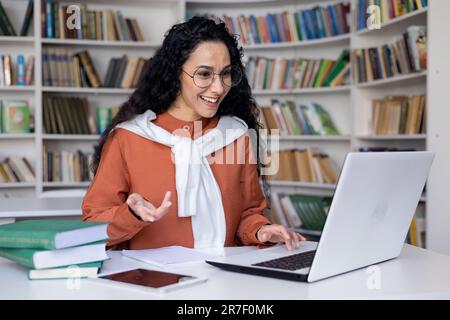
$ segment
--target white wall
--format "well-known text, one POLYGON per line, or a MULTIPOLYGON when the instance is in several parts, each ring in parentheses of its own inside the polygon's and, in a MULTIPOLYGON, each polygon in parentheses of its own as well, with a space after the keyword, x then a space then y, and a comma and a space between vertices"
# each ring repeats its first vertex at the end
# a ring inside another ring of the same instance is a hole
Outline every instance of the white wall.
POLYGON ((428 93, 428 104, 429 108, 428 115, 428 150, 435 151, 436 155, 427 186, 428 201, 427 206, 427 248, 441 253, 450 254, 450 40, 449 36, 450 24, 450 0, 430 0, 430 5, 428 21, 429 66, 428 93))

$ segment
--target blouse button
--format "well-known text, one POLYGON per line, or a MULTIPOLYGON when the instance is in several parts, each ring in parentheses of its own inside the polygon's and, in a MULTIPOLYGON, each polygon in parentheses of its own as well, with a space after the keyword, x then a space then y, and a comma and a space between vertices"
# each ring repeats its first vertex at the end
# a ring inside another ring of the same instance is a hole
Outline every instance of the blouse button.
POLYGON ((190 129, 189 125, 184 125, 183 128, 184 130, 189 131, 190 129))

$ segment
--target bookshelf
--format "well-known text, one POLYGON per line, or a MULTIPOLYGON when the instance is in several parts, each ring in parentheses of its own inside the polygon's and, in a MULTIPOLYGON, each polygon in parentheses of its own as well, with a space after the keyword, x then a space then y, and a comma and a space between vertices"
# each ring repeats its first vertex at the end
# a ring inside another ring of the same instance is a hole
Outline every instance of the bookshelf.
MULTIPOLYGON (((406 74, 397 75, 379 80, 375 80, 359 83, 354 78, 355 82, 351 90, 351 99, 354 123, 353 127, 352 150, 357 150, 361 147, 381 147, 403 149, 428 150, 427 143, 428 139, 428 133, 374 135, 371 130, 369 122, 372 105, 371 101, 375 99, 382 99, 389 96, 410 96, 427 94, 427 84, 429 72, 425 70, 406 74)), ((429 8, 422 8, 380 24, 380 29, 368 29, 356 30, 356 21, 350 41, 352 50, 366 48, 383 46, 392 42, 394 38, 406 32, 409 26, 418 25, 427 26, 429 20, 428 16, 429 8)), ((416 214, 416 226, 421 225, 425 234, 426 248, 433 249, 430 245, 430 239, 435 236, 428 227, 430 215, 427 209, 429 200, 429 191, 423 193, 416 214), (423 213, 426 223, 418 223, 423 213)), ((352 0, 352 5, 357 11, 357 0, 352 0)), ((357 12, 354 12, 354 19, 357 21, 357 12)), ((428 30, 428 39, 430 39, 430 30, 428 30)), ((354 54, 354 63, 358 63, 354 54)), ((427 100, 428 111, 430 105, 427 100)), ((428 124, 427 130, 431 129, 428 124)))
MULTIPOLYGON (((65 95, 87 97, 93 105, 116 105, 125 100, 134 90, 115 88, 84 88, 52 87, 42 86, 42 49, 49 46, 75 49, 86 48, 90 53, 99 75, 103 80, 110 57, 118 57, 125 53, 150 56, 160 44, 164 34, 172 24, 184 20, 186 15, 212 13, 218 16, 225 14, 233 17, 242 14, 264 15, 268 12, 296 11, 311 8, 317 5, 328 5, 346 1, 238 0, 130 0, 125 2, 117 0, 89 0, 81 2, 87 3, 89 8, 121 10, 124 15, 136 17, 146 38, 144 42, 45 39, 41 37, 39 9, 34 11, 34 21, 28 37, 0 37, 0 49, 13 53, 24 51, 35 55, 35 85, 28 87, 0 87, 0 96, 7 98, 28 98, 35 115, 35 133, 27 135, 0 135, 0 146, 12 147, 10 152, 22 154, 25 149, 31 156, 36 167, 37 180, 34 184, 2 185, 0 193, 12 194, 25 191, 29 194, 45 198, 48 191, 87 187, 88 183, 72 183, 42 182, 41 144, 59 148, 91 150, 99 135, 57 135, 43 134, 42 121, 42 95, 54 93, 65 95), (26 147, 15 147, 16 142, 26 147)), ((280 149, 316 147, 330 156, 337 171, 341 168, 346 154, 363 146, 380 146, 426 150, 438 149, 439 141, 430 140, 430 134, 372 136, 368 130, 367 123, 370 100, 390 95, 426 93, 431 73, 424 71, 365 83, 355 83, 335 88, 307 88, 288 90, 254 90, 253 94, 261 106, 269 105, 270 99, 292 100, 297 103, 316 102, 325 107, 341 132, 342 136, 280 136, 280 149)), ((321 39, 277 43, 247 44, 243 46, 246 56, 262 55, 269 58, 284 57, 324 58, 335 59, 343 49, 355 49, 386 44, 393 37, 404 32, 411 25, 428 25, 431 8, 421 9, 383 23, 380 30, 355 30, 356 0, 349 0, 352 7, 350 33, 321 39)), ((288 193, 299 192, 306 194, 332 195, 334 185, 281 181, 271 181, 272 190, 288 193)), ((430 205, 431 192, 426 192, 420 200, 427 204, 427 218, 435 219, 429 224, 433 229, 427 230, 427 241, 432 247, 438 247, 438 237, 442 237, 442 228, 450 226, 450 222, 440 214, 434 217, 430 210, 436 211, 443 206, 430 205), (437 218, 448 221, 437 228, 437 218)), ((4 2, 10 12, 14 12, 13 19, 17 30, 26 6, 26 0, 4 2)), ((438 32, 440 36, 445 37, 436 27, 427 32, 438 32)), ((34 0, 35 8, 40 8, 40 1, 34 0)), ((430 190, 435 186, 432 181, 428 185, 430 190)), ((429 132, 433 121, 428 119, 429 132)), ((447 5, 434 1, 448 10, 447 5)), ((445 189, 447 185, 436 184, 445 189)))
MULTIPOLYGON (((63 192, 88 187, 89 182, 43 182, 42 157, 43 153, 42 144, 48 150, 64 150, 73 152, 77 150, 91 153, 100 136, 96 134, 89 135, 73 134, 48 134, 44 132, 42 120, 43 114, 43 97, 48 94, 66 96, 86 97, 94 114, 96 106, 109 107, 120 105, 133 91, 132 89, 112 88, 88 88, 54 87, 44 86, 42 80, 42 50, 47 47, 58 48, 69 48, 73 51, 88 50, 101 80, 104 79, 110 58, 125 55, 150 57, 160 44, 166 31, 175 23, 184 19, 184 3, 178 0, 130 0, 125 2, 116 0, 87 0, 73 1, 63 0, 59 1, 62 5, 87 4, 88 10, 106 10, 121 11, 124 17, 131 17, 137 20, 141 30, 152 30, 144 33, 144 41, 81 40, 77 39, 49 39, 41 36, 41 0, 33 0, 34 7, 33 18, 28 35, 23 37, 17 36, 0 36, 0 52, 9 53, 14 56, 20 53, 27 55, 35 55, 35 64, 34 85, 25 87, 19 86, 10 86, 0 87, 0 96, 2 100, 27 100, 34 118, 34 132, 26 134, 8 134, 0 133, 0 156, 5 157, 10 155, 25 156, 32 161, 36 174, 36 183, 1 183, 0 188, 0 198, 22 196, 44 198, 48 195, 52 195, 59 191, 63 192)), ((29 0, 3 0, 2 3, 17 33, 20 29, 29 0)))

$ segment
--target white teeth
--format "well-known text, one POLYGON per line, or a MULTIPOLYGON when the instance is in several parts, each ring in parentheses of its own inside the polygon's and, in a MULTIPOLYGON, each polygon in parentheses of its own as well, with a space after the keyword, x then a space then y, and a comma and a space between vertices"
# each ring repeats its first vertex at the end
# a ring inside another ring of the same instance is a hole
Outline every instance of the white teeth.
POLYGON ((214 99, 203 96, 200 96, 202 99, 210 103, 215 103, 217 102, 219 98, 214 99))

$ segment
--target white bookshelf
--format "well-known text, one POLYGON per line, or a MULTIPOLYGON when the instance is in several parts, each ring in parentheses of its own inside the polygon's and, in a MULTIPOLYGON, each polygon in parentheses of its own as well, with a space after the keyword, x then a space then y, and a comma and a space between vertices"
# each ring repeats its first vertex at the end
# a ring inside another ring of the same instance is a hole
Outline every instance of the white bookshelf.
POLYGON ((64 188, 77 187, 88 187, 90 183, 91 182, 43 182, 43 186, 46 187, 64 188))
POLYGON ((27 139, 34 139, 35 137, 36 136, 32 133, 0 133, 0 139, 3 140, 11 140, 20 139, 18 140, 27 139))
POLYGON ((133 91, 133 89, 110 88, 94 88, 62 87, 54 87, 46 86, 42 88, 42 92, 47 93, 60 93, 83 94, 90 94, 112 95, 110 94, 117 95, 130 95, 133 91))
POLYGON ((402 85, 415 82, 416 83, 423 83, 425 79, 424 79, 427 75, 426 71, 415 73, 404 75, 402 75, 390 78, 370 81, 363 83, 358 83, 354 85, 358 88, 364 88, 379 87, 397 85, 402 85))
POLYGON ((409 135, 403 134, 405 135, 386 135, 370 136, 358 135, 354 137, 358 139, 360 140, 375 141, 382 141, 403 140, 426 140, 427 136, 426 134, 413 134, 409 135))
MULTIPOLYGON (((88 49, 98 72, 103 80, 110 57, 119 57, 124 53, 151 56, 160 44, 164 34, 174 23, 184 20, 186 12, 204 13, 212 12, 218 16, 224 13, 233 16, 252 13, 258 15, 270 12, 295 11, 321 4, 337 3, 342 1, 246 0, 128 0, 84 0, 89 8, 121 10, 125 16, 137 17, 147 41, 141 43, 131 42, 80 40, 41 39, 40 34, 40 21, 39 10, 35 10, 31 36, 23 37, 0 37, 0 49, 14 53, 25 50, 26 54, 30 52, 36 56, 35 75, 35 85, 31 87, 0 87, 0 95, 19 99, 27 96, 35 114, 35 134, 11 136, 0 135, 0 146, 10 146, 13 153, 26 154, 14 144, 25 145, 35 164, 38 178, 36 184, 1 186, 1 192, 10 188, 33 188, 37 196, 44 197, 52 191, 70 188, 87 187, 88 183, 42 183, 41 143, 61 149, 65 147, 90 149, 99 139, 99 135, 49 135, 42 132, 42 95, 52 93, 85 96, 96 105, 116 104, 125 100, 133 91, 128 89, 94 88, 67 88, 42 86, 41 57, 42 48, 46 46, 59 46, 88 49)), ((341 167, 346 154, 363 146, 412 147, 421 150, 440 150, 448 158, 447 144, 442 141, 442 137, 450 138, 449 129, 439 122, 440 113, 434 109, 445 94, 448 102, 450 91, 444 87, 448 82, 450 71, 444 61, 450 54, 439 55, 439 49, 429 52, 430 71, 396 77, 388 79, 334 88, 307 88, 295 90, 255 90, 253 94, 260 105, 268 104, 271 98, 292 99, 297 103, 314 101, 324 106, 331 115, 342 135, 337 137, 307 136, 281 136, 280 149, 310 146, 328 153, 333 160, 337 170, 341 167), (428 105, 432 111, 427 124, 429 133, 422 135, 371 136, 367 128, 368 104, 371 99, 398 94, 417 94, 427 92, 429 96, 428 105), (447 70, 446 78, 438 84, 435 79, 440 77, 435 71, 447 70), (442 88, 440 92, 426 90, 430 83, 442 88), (434 125, 443 130, 436 133, 434 125), (435 58, 438 63, 432 69, 435 58)), ((336 59, 341 50, 368 47, 387 43, 396 35, 403 33, 410 24, 430 24, 429 16, 434 14, 434 28, 428 28, 430 45, 449 47, 446 33, 449 28, 445 13, 450 10, 448 0, 429 1, 430 9, 423 9, 395 19, 381 25, 381 30, 353 30, 350 34, 322 39, 297 42, 253 45, 244 45, 245 55, 254 55, 336 59)), ((450 246, 443 246, 441 238, 450 243, 449 237, 442 234, 450 228, 450 217, 448 205, 443 202, 444 195, 450 176, 450 171, 444 164, 450 163, 450 158, 445 162, 443 157, 434 165, 439 168, 439 174, 434 170, 427 185, 428 191, 420 200, 427 203, 427 241, 430 248, 450 252, 450 246)), ((271 187, 283 190, 301 190, 306 193, 332 194, 334 186, 280 181, 270 181, 271 187)), ((3 1, 9 10, 16 10, 14 16, 24 15, 26 0, 11 1, 3 1)), ((353 21, 356 0, 351 0, 353 21)), ((35 8, 40 8, 39 1, 35 0, 35 8)), ((20 20, 15 22, 15 28, 19 29, 20 20)))
POLYGON ((282 141, 305 141, 324 142, 350 142, 351 140, 351 136, 328 136, 306 135, 289 135, 287 136, 279 136, 279 140, 282 141))
POLYGON ((124 41, 88 40, 64 39, 42 39, 42 44, 49 45, 76 46, 84 47, 88 46, 99 47, 108 47, 133 48, 156 49, 161 44, 158 42, 150 42, 146 41, 140 42, 128 41, 124 41))
POLYGON ((42 137, 43 140, 52 140, 73 141, 97 141, 100 139, 100 135, 91 135, 71 134, 43 134, 42 137))
POLYGON ((0 43, 19 44, 33 44, 35 40, 35 38, 31 36, 22 37, 20 36, 0 36, 0 43))
POLYGON ((249 51, 267 49, 271 49, 294 48, 298 48, 314 46, 334 45, 343 44, 348 44, 350 40, 350 34, 341 35, 319 39, 290 42, 266 44, 242 45, 245 51, 249 51))
POLYGON ((10 86, 0 86, 0 92, 33 92, 36 90, 35 86, 22 86, 12 85, 10 86))
POLYGON ((255 96, 266 96, 289 95, 289 96, 309 94, 330 94, 344 92, 350 93, 351 86, 339 86, 341 87, 327 88, 304 88, 291 90, 287 89, 271 90, 253 90, 252 93, 255 96))
POLYGON ((36 184, 37 183, 22 182, 18 182, 20 183, 0 183, 0 189, 18 188, 35 188, 36 184))
MULTIPOLYGON (((88 0, 78 1, 60 0, 62 4, 77 4, 86 3, 89 10, 120 10, 124 16, 136 18, 144 35, 144 41, 140 42, 124 41, 103 41, 68 39, 49 39, 41 37, 41 31, 40 0, 34 0, 34 14, 30 29, 29 35, 25 37, 16 37, 0 36, 0 53, 10 53, 14 57, 19 53, 35 56, 35 77, 33 86, 16 86, 0 87, 0 96, 2 100, 27 100, 31 108, 35 121, 34 133, 24 134, 0 134, 0 156, 14 155, 25 156, 32 161, 36 172, 36 183, 6 183, 0 185, 0 197, 20 196, 24 195, 42 198, 56 190, 79 188, 87 189, 89 182, 75 183, 43 182, 42 157, 42 144, 49 150, 61 150, 74 151, 78 149, 84 151, 93 152, 93 146, 98 143, 100 135, 51 135, 43 133, 42 114, 42 99, 45 94, 61 94, 67 96, 87 97, 93 109, 97 106, 113 106, 122 104, 133 91, 132 89, 110 88, 86 88, 52 87, 42 86, 42 60, 41 55, 43 47, 68 47, 74 52, 88 49, 101 80, 104 79, 110 58, 124 55, 150 57, 161 43, 165 32, 174 24, 183 20, 185 14, 183 1, 177 0, 88 0)), ((20 31, 28 0, 5 0, 1 2, 6 10, 16 31, 20 31)))

